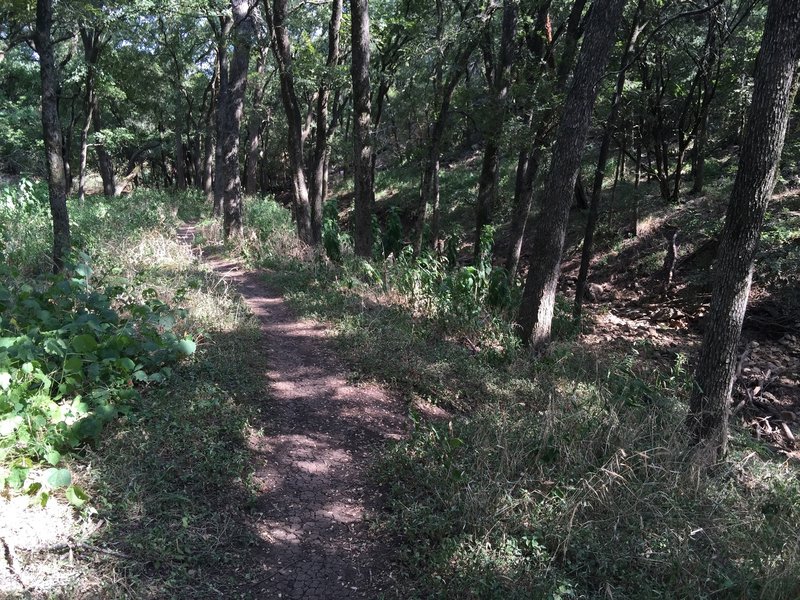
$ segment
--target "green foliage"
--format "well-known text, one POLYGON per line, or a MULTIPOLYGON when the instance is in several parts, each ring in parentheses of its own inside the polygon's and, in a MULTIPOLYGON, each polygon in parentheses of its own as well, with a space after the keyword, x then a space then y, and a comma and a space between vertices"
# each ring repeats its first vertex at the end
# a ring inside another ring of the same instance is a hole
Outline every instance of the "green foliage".
MULTIPOLYGON (((172 197, 156 192, 140 192, 123 199, 88 198, 84 203, 71 203, 75 252, 64 275, 50 276, 45 262, 50 228, 46 185, 25 179, 0 191, 0 256, 5 266, 0 266, 0 462, 8 466, 4 484, 22 489, 35 463, 45 461, 55 467, 67 453, 87 443, 95 443, 106 424, 136 407, 141 389, 162 383, 171 374, 172 363, 195 352, 195 343, 178 332, 185 313, 165 305, 156 290, 126 277, 122 251, 129 236, 143 236, 155 227, 170 228, 176 213, 195 210, 197 193, 172 197), (98 256, 93 265, 89 254, 98 256)), ((71 485, 68 496, 74 504, 80 504, 83 492, 71 485)), ((41 488, 30 487, 29 491, 46 493, 55 486, 49 477, 41 488)))
POLYGON ((342 259, 343 234, 340 230, 338 219, 338 207, 336 199, 330 199, 325 204, 323 208, 323 221, 322 236, 323 246, 328 257, 334 263, 341 263, 342 259))
MULTIPOLYGON (((71 267, 73 276, 47 276, 22 284, 0 285, 0 462, 31 459, 58 463, 58 456, 88 442, 96 442, 105 424, 119 415, 128 413, 139 398, 138 387, 162 383, 171 374, 171 365, 179 358, 193 353, 196 345, 189 339, 181 339, 172 331, 183 313, 171 309, 157 298, 154 292, 145 290, 143 303, 131 301, 131 286, 117 279, 102 287, 91 282, 92 269, 84 261, 71 267)), ((5 281, 13 281, 13 274, 4 266, 0 271, 5 281)), ((6 481, 13 486, 22 486, 24 477, 6 481)))
POLYGON ((393 206, 389 212, 387 217, 386 230, 383 237, 383 244, 384 256, 387 257, 390 255, 399 256, 403 246, 403 229, 398 210, 393 206))
POLYGON ((277 234, 287 231, 292 231, 294 228, 291 220, 291 216, 285 208, 270 198, 261 198, 247 203, 247 209, 246 218, 248 225, 256 234, 261 242, 266 242, 277 234))

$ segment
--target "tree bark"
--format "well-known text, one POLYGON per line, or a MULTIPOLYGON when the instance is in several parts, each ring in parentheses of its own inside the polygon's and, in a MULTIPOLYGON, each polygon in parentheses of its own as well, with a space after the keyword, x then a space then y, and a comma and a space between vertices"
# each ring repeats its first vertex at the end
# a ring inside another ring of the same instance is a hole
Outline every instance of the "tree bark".
MULTIPOLYGON (((245 194, 252 195, 256 193, 258 186, 257 174, 261 142, 260 138, 262 123, 262 109, 261 105, 267 82, 261 83, 254 90, 252 98, 252 107, 247 129, 247 145, 245 161, 245 194)), ((265 66, 266 58, 262 50, 259 54, 256 68, 259 78, 263 77, 265 66)))
POLYGON ((332 74, 339 60, 339 44, 343 5, 342 0, 332 0, 331 17, 328 30, 328 53, 326 63, 326 71, 321 80, 317 95, 315 145, 313 157, 310 206, 311 210, 311 218, 312 238, 315 245, 321 243, 322 219, 323 203, 325 199, 328 158, 328 141, 329 137, 328 122, 328 106, 332 74))
POLYGON ((515 52, 515 39, 517 19, 517 3, 513 0, 504 0, 501 30, 500 50, 498 64, 491 67, 493 79, 490 83, 491 99, 491 112, 487 129, 487 139, 482 162, 476 206, 476 225, 473 249, 473 260, 477 263, 479 257, 481 232, 485 226, 491 224, 497 202, 498 192, 497 188, 499 176, 500 144, 504 127, 507 97, 510 84, 510 72, 515 52))
POLYGON ((42 124, 48 175, 49 201, 53 225, 53 249, 52 256, 54 273, 61 271, 70 246, 70 230, 66 198, 66 181, 62 151, 61 128, 58 113, 57 86, 57 77, 51 32, 53 19, 52 0, 37 0, 35 29, 33 39, 36 50, 39 56, 40 76, 42 91, 42 124))
POLYGON ((222 216, 226 183, 224 146, 223 141, 225 134, 225 118, 228 102, 228 53, 227 49, 229 33, 233 23, 229 17, 220 17, 219 39, 217 41, 217 65, 219 78, 216 102, 215 118, 216 138, 215 150, 213 215, 217 217, 222 216))
POLYGON ((642 30, 638 24, 639 17, 644 7, 644 0, 638 0, 637 6, 626 45, 620 60, 620 69, 617 75, 616 85, 611 100, 611 108, 605 124, 604 133, 600 148, 592 189, 588 216, 583 241, 581 260, 576 286, 576 292, 573 308, 573 317, 578 320, 581 316, 582 307, 593 249, 592 245, 598 217, 605 171, 610 152, 610 147, 623 93, 629 56, 638 37, 642 30))
POLYGON ((288 124, 288 147, 294 214, 300 239, 309 244, 313 243, 311 224, 311 213, 307 183, 303 145, 303 125, 298 98, 295 89, 292 65, 292 53, 288 30, 286 25, 287 7, 287 0, 273 0, 271 11, 267 5, 266 13, 272 32, 272 49, 275 56, 280 77, 281 96, 288 124))
POLYGON ((351 0, 352 59, 351 70, 353 93, 353 151, 355 221, 354 242, 356 255, 363 257, 370 257, 372 253, 373 238, 372 231, 372 218, 374 203, 374 185, 371 164, 373 138, 371 121, 370 80, 369 70, 370 60, 370 37, 368 0, 351 0))
MULTIPOLYGON (((509 245, 505 265, 509 282, 513 281, 519 264, 527 223, 533 200, 534 185, 538 172, 544 147, 549 136, 550 124, 557 111, 552 108, 544 113, 536 126, 532 144, 527 152, 528 156, 524 164, 518 161, 518 166, 524 166, 525 171, 518 174, 517 180, 522 182, 522 186, 516 186, 510 229, 509 245)), ((549 1, 541 4, 538 12, 536 31, 541 32, 531 40, 533 54, 540 59, 540 64, 549 69, 556 69, 555 91, 559 93, 563 90, 569 75, 573 67, 579 40, 582 34, 581 23, 586 0, 574 0, 567 22, 564 47, 557 68, 552 60, 544 60, 549 45, 553 41, 549 26, 549 1)), ((534 131, 535 122, 531 119, 530 130, 534 131)))
POLYGON ((240 237, 242 233, 242 193, 240 179, 239 156, 239 138, 244 105, 250 51, 253 41, 254 27, 250 13, 251 9, 248 0, 231 0, 233 24, 232 32, 233 52, 228 69, 226 100, 224 115, 224 130, 222 138, 225 181, 223 200, 223 230, 225 239, 232 237, 240 237))
POLYGON ((752 100, 743 139, 737 174, 732 191, 714 270, 714 281, 710 311, 706 318, 704 336, 696 369, 687 422, 698 461, 705 463, 725 455, 727 446, 730 394, 733 386, 736 352, 749 294, 754 260, 764 216, 774 185, 795 90, 793 83, 800 51, 800 6, 793 0, 770 0, 762 41, 756 66, 752 100))
POLYGON ((538 220, 534 236, 535 262, 531 265, 526 282, 518 322, 523 342, 538 348, 549 343, 558 280, 570 208, 584 144, 600 82, 607 63, 625 2, 624 0, 597 0, 592 9, 571 88, 567 96, 556 139, 549 176, 545 187, 543 207, 547 217, 538 220))

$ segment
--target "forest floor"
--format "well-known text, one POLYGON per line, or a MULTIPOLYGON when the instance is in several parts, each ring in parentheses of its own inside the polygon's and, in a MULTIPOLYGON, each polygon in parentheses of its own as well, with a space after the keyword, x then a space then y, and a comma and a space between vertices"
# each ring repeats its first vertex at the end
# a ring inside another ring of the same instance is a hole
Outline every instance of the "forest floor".
MULTIPOLYGON (((387 540, 370 530, 369 515, 380 508, 383 493, 372 482, 369 474, 377 453, 387 440, 400 440, 408 426, 400 402, 379 385, 348 382, 348 370, 327 342, 324 325, 295 317, 276 288, 269 285, 262 272, 245 270, 239 262, 212 254, 207 262, 217 275, 234 286, 261 324, 262 343, 248 350, 261 358, 269 383, 262 400, 269 406, 263 429, 248 436, 254 460, 254 485, 260 492, 252 512, 252 527, 266 543, 251 559, 257 571, 257 593, 289 598, 373 598, 389 591, 393 579, 391 553, 387 540)), ((178 236, 187 243, 194 242, 194 225, 181 226, 178 236)))
POLYGON ((146 286, 165 300, 188 306, 188 321, 200 349, 196 357, 178 366, 168 386, 147 386, 138 414, 109 425, 99 443, 83 449, 67 462, 75 480, 87 490, 91 500, 79 511, 55 495, 44 506, 26 494, 0 495, 0 598, 363 598, 396 597, 401 589, 396 542, 378 523, 387 503, 385 484, 379 483, 375 471, 388 443, 408 437, 410 423, 402 401, 380 384, 362 382, 338 356, 324 324, 295 315, 265 271, 247 270, 238 260, 192 247, 195 226, 183 225, 176 233, 154 232, 115 249, 146 286))

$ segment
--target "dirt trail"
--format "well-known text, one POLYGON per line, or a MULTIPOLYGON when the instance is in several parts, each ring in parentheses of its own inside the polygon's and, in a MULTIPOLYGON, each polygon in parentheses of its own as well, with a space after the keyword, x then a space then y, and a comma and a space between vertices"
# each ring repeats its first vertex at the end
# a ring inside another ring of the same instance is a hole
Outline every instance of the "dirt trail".
MULTIPOLYGON (((347 369, 335 355, 320 323, 297 319, 278 292, 265 282, 263 274, 242 270, 237 262, 212 257, 206 261, 223 279, 234 285, 261 323, 265 347, 252 350, 262 355, 270 384, 264 398, 265 408, 264 434, 252 436, 251 445, 258 463, 255 470, 256 484, 261 491, 251 526, 265 542, 251 563, 264 570, 253 575, 257 583, 249 592, 261 597, 322 599, 371 598, 394 595, 390 547, 371 533, 366 517, 380 505, 380 490, 370 481, 367 471, 386 442, 402 438, 407 425, 402 404, 376 385, 353 385, 346 380, 347 369)), ((194 240, 194 226, 186 225, 179 230, 179 237, 188 244, 194 240)))

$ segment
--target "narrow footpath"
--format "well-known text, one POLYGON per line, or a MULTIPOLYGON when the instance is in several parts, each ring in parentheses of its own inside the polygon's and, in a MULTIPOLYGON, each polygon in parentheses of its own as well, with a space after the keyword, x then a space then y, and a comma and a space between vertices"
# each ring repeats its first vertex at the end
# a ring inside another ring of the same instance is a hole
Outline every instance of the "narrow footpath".
MULTIPOLYGON (((251 564, 260 565, 253 597, 273 598, 336 599, 394 597, 396 593, 389 543, 371 533, 368 518, 381 504, 381 492, 368 476, 379 452, 391 441, 401 439, 408 428, 403 405, 380 386, 348 383, 346 367, 337 357, 322 324, 296 318, 278 291, 269 286, 263 273, 246 271, 237 262, 212 256, 204 261, 223 279, 233 285, 262 324, 263 348, 253 350, 263 357, 270 388, 264 391, 264 433, 251 436, 250 443, 255 460, 256 485, 260 491, 251 526, 264 541, 251 564)), ((185 225, 179 229, 179 238, 190 245, 194 238, 194 225, 185 225)))

